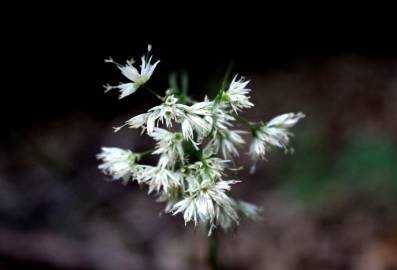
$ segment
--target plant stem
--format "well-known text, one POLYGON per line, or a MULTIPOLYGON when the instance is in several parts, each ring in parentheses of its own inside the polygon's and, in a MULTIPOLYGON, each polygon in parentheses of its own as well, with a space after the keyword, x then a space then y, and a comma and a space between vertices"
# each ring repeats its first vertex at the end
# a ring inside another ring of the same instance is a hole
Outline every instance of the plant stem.
POLYGON ((165 99, 156 92, 150 88, 145 85, 143 87, 146 89, 157 98, 161 100, 161 101, 165 101, 163 100, 165 99))
POLYGON ((230 75, 233 68, 234 64, 233 62, 230 62, 227 67, 224 77, 224 78, 222 82, 222 86, 221 87, 222 91, 225 91, 226 89, 227 84, 230 78, 230 75))
POLYGON ((138 153, 140 157, 146 156, 151 154, 156 150, 154 149, 150 149, 148 150, 147 150, 143 152, 137 153, 137 155, 138 153))
POLYGON ((253 128, 255 127, 255 123, 250 121, 244 117, 240 115, 235 114, 234 117, 248 126, 248 127, 253 128))
POLYGON ((208 263, 210 267, 211 270, 221 270, 221 269, 218 258, 218 234, 216 229, 215 229, 210 237, 208 237, 209 246, 208 247, 208 263))

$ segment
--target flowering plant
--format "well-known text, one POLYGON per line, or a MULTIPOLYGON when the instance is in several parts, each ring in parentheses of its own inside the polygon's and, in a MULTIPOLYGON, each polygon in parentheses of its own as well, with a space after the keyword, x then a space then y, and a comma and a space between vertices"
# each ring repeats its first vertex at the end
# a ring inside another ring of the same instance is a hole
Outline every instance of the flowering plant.
POLYGON ((246 142, 240 134, 249 132, 233 129, 233 122, 239 120, 247 124, 253 137, 248 153, 255 163, 259 159, 265 159, 271 147, 278 147, 290 152, 289 144, 292 133, 288 130, 305 116, 301 113, 288 113, 275 117, 267 123, 257 123, 249 121, 239 115, 243 109, 248 109, 254 106, 249 97, 248 81, 236 75, 229 84, 225 81, 213 101, 206 97, 200 102, 193 101, 186 92, 175 87, 170 89, 162 96, 145 86, 159 62, 152 63, 151 48, 149 44, 147 54, 141 58, 140 72, 134 65, 136 63, 132 60, 123 65, 114 62, 111 58, 105 61, 115 64, 130 82, 115 86, 105 85, 106 91, 116 89, 120 90, 120 98, 124 98, 142 88, 154 94, 162 103, 126 121, 124 125, 114 129, 117 131, 125 126, 140 129, 156 141, 155 149, 140 153, 113 147, 103 147, 101 153, 96 156, 103 162, 98 168, 115 180, 132 181, 147 185, 149 194, 154 193, 160 202, 166 202, 165 211, 175 215, 181 213, 186 223, 192 221, 195 225, 204 224, 208 226, 210 235, 214 228, 221 227, 226 230, 233 225, 238 225, 241 216, 256 219, 259 214, 259 208, 254 205, 231 197, 227 194, 231 186, 241 181, 233 179, 225 180, 226 171, 232 169, 233 159, 239 155, 238 147, 246 142), (157 166, 140 164, 141 157, 148 154, 159 155, 157 166))

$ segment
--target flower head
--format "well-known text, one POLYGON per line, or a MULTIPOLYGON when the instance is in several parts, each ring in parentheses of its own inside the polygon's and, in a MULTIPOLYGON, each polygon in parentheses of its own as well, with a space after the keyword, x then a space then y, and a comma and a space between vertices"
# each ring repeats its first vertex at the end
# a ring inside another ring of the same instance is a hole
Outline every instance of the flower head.
POLYGON ((142 128, 142 132, 147 131, 149 136, 157 126, 161 123, 161 124, 165 123, 166 127, 172 127, 172 121, 176 121, 183 113, 181 109, 179 108, 178 99, 171 95, 165 98, 163 103, 148 110, 148 112, 140 114, 126 121, 125 124, 117 128, 116 131, 123 127, 127 125, 131 128, 142 128))
POLYGON ((240 134, 245 133, 244 131, 236 130, 222 129, 218 129, 214 134, 212 138, 204 150, 204 152, 209 153, 217 153, 220 151, 225 159, 229 159, 233 157, 238 157, 239 153, 237 147, 237 146, 245 143, 244 139, 242 138, 240 134))
POLYGON ((241 77, 238 81, 237 78, 237 74, 233 79, 229 86, 228 90, 223 93, 222 100, 226 103, 230 104, 235 113, 245 108, 249 108, 254 106, 254 104, 249 101, 249 97, 248 95, 251 90, 245 87, 248 85, 249 81, 244 81, 241 77))
POLYGON ((145 166, 143 170, 141 171, 140 175, 137 175, 137 179, 139 182, 146 183, 149 187, 149 194, 155 191, 158 193, 162 191, 166 193, 171 189, 180 186, 182 183, 179 175, 170 170, 161 167, 145 166))
POLYGON ((172 209, 173 214, 183 213, 183 216, 185 223, 193 221, 196 226, 198 223, 209 224, 210 228, 209 234, 211 233, 212 229, 218 225, 220 225, 225 228, 229 227, 232 222, 238 223, 239 219, 236 211, 233 206, 233 202, 231 198, 226 195, 226 191, 230 190, 230 185, 239 182, 234 180, 213 182, 211 179, 206 179, 200 182, 198 181, 192 181, 188 189, 188 196, 174 205, 172 209))
POLYGON ((254 137, 250 145, 249 152, 252 159, 255 160, 260 159, 258 158, 265 159, 266 149, 265 144, 262 140, 257 137, 254 137))
POLYGON ((202 159, 188 166, 189 170, 191 170, 193 175, 196 177, 209 178, 214 180, 216 179, 220 179, 224 173, 224 171, 230 161, 215 157, 205 157, 205 155, 202 159))
POLYGON ((104 162, 97 167, 105 173, 110 175, 116 180, 122 178, 127 181, 129 178, 133 177, 137 169, 136 167, 136 163, 139 159, 139 155, 135 154, 128 150, 124 150, 119 148, 113 147, 103 147, 101 153, 96 157, 104 162))
POLYGON ((183 137, 181 133, 174 133, 164 129, 160 128, 155 128, 153 132, 149 135, 154 138, 153 139, 157 141, 156 149, 153 154, 161 155, 159 161, 159 167, 165 167, 169 168, 173 167, 178 160, 184 163, 183 137))
MULTIPOLYGON (((159 60, 152 64, 152 56, 147 55, 142 55, 141 59, 140 72, 134 67, 135 60, 128 60, 125 65, 117 64, 119 63, 114 62, 112 58, 105 60, 105 62, 114 63, 120 70, 123 75, 131 81, 130 83, 122 83, 116 86, 105 85, 105 92, 106 92, 112 89, 119 89, 120 93, 120 99, 125 97, 133 93, 140 87, 148 81, 152 75, 154 70, 160 61, 159 60)), ((151 48, 150 45, 148 48, 148 54, 151 48)))
POLYGON ((213 103, 209 101, 204 101, 196 103, 191 106, 181 105, 180 106, 183 110, 183 114, 181 115, 182 131, 183 135, 185 139, 193 139, 193 131, 197 132, 199 137, 202 138, 206 136, 210 131, 212 127, 211 124, 206 117, 210 116, 213 105, 213 103))
POLYGON ((278 116, 274 118, 265 125, 261 125, 261 126, 252 132, 254 137, 250 147, 250 154, 252 159, 256 160, 260 158, 264 159, 266 153, 271 146, 282 148, 287 152, 289 149, 288 147, 290 139, 294 134, 287 129, 292 127, 301 119, 305 117, 305 115, 299 112, 300 113, 289 113, 278 116))
POLYGON ((205 116, 206 121, 210 123, 212 128, 216 130, 225 130, 234 125, 230 122, 232 122, 236 120, 227 110, 227 105, 226 105, 222 103, 214 103, 211 112, 211 114, 205 116))
MULTIPOLYGON (((172 127, 172 121, 174 121, 182 114, 182 110, 179 108, 178 99, 173 96, 175 95, 170 95, 165 98, 163 103, 161 105, 153 107, 153 108, 148 111, 149 116, 151 119, 151 121, 156 122, 165 123, 167 127, 172 127)), ((148 126, 154 126, 154 124, 152 124, 148 123, 148 126)), ((153 130, 151 129, 147 131, 150 133, 153 130)), ((156 126, 158 125, 157 123, 156 126)))
POLYGON ((286 113, 278 116, 274 118, 267 123, 267 127, 270 128, 274 128, 285 129, 293 127, 298 121, 305 117, 305 115, 303 113, 299 112, 297 113, 286 113))

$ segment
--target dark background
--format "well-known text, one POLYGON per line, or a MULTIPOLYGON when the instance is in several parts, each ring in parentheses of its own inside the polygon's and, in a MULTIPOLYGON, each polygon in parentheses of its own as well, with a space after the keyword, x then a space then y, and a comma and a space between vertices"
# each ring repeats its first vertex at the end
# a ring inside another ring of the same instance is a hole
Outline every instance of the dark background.
MULTIPOLYGON (((126 109, 125 101, 109 103, 109 97, 102 95, 98 89, 104 84, 105 78, 113 79, 116 71, 103 64, 103 60, 111 55, 120 61, 133 56, 137 59, 149 43, 153 44, 156 55, 161 56, 162 64, 158 71, 156 83, 160 85, 167 81, 168 73, 175 70, 186 70, 191 73, 198 73, 198 76, 190 76, 196 91, 222 72, 231 61, 239 73, 279 71, 289 66, 305 62, 321 63, 330 58, 346 55, 358 55, 381 61, 396 57, 396 44, 393 33, 395 22, 391 16, 374 12, 370 14, 356 12, 355 16, 348 10, 341 9, 337 12, 312 12, 308 9, 303 12, 292 12, 293 8, 284 10, 284 14, 264 7, 246 5, 230 10, 220 5, 199 5, 191 7, 185 11, 162 9, 162 5, 145 6, 137 4, 136 8, 116 6, 99 5, 98 10, 92 11, 89 6, 58 5, 46 10, 44 7, 20 10, 19 17, 7 21, 10 26, 5 25, 4 56, 10 65, 5 80, 13 85, 22 84, 21 88, 27 89, 22 96, 20 91, 3 91, 6 96, 10 95, 10 102, 17 100, 18 107, 30 112, 27 120, 25 113, 24 121, 35 122, 38 116, 44 118, 74 111, 94 111, 99 114, 103 113, 103 106, 126 109)), ((9 123, 18 125, 14 119, 7 117, 9 123)))
MULTIPOLYGON (((260 163, 254 176, 242 171, 238 176, 244 182, 234 187, 233 194, 265 208, 264 220, 257 223, 245 221, 238 230, 221 234, 221 262, 226 269, 394 269, 397 265, 396 197, 397 127, 397 55, 394 19, 384 12, 364 14, 356 8, 351 12, 340 7, 337 13, 329 9, 303 13, 291 7, 274 12, 271 8, 241 4, 230 10, 212 5, 165 7, 154 4, 144 8, 132 3, 132 7, 88 6, 21 6, 8 11, 15 16, 3 20, 4 83, 2 93, 2 121, 0 165, 0 269, 207 269, 206 257, 207 239, 204 233, 184 226, 181 218, 158 214, 163 208, 135 184, 124 185, 104 181, 105 177, 97 170, 95 156, 103 145, 130 148, 137 151, 150 147, 151 141, 131 129, 114 134, 111 128, 157 104, 150 95, 142 91, 119 101, 116 92, 103 94, 102 84, 116 84, 124 79, 115 67, 102 61, 110 56, 121 63, 133 56, 137 59, 145 52, 148 42, 153 45, 153 55, 162 60, 149 83, 160 92, 167 89, 168 74, 173 71, 187 71, 190 79, 190 93, 198 99, 217 88, 229 63, 233 63, 234 71, 251 79, 252 101, 258 105, 245 116, 263 121, 283 112, 303 111, 308 117, 294 129, 296 154, 284 156, 280 151, 274 151, 268 162, 260 163)), ((249 160, 243 157, 239 162, 249 168, 249 160)))

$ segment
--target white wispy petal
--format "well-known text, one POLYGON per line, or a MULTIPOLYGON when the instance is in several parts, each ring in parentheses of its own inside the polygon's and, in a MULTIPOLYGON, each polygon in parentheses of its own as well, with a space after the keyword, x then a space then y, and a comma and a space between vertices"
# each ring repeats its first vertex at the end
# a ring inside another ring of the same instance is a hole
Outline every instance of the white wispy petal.
POLYGON ((106 92, 112 89, 119 89, 120 94, 119 99, 123 98, 134 93, 137 89, 143 85, 149 80, 153 73, 160 60, 159 60, 152 64, 152 56, 146 55, 141 57, 140 73, 134 66, 134 61, 127 61, 125 65, 117 64, 119 63, 114 62, 112 58, 105 60, 105 62, 114 63, 120 70, 123 75, 131 81, 131 83, 124 83, 114 86, 109 85, 105 85, 105 92, 106 92))
POLYGON ((277 128, 283 128, 285 129, 293 127, 298 121, 305 117, 305 116, 303 113, 299 112, 297 113, 286 113, 278 116, 269 121, 266 126, 270 128, 274 127, 277 128))

